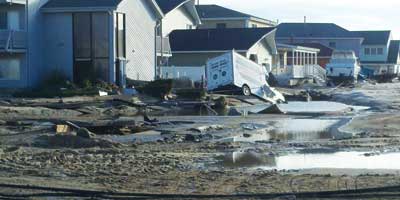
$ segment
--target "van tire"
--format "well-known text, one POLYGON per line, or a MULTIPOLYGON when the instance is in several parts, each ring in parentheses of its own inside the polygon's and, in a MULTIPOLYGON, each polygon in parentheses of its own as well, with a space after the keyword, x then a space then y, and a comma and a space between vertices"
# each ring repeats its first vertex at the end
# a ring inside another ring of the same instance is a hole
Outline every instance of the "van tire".
POLYGON ((242 88, 242 94, 245 96, 250 96, 251 94, 251 90, 249 86, 247 85, 243 85, 242 88))

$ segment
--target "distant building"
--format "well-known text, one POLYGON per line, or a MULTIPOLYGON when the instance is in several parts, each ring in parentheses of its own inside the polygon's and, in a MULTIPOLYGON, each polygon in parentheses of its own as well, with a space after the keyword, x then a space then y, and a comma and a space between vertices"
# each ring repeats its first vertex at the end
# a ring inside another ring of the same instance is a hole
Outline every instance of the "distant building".
POLYGON ((362 45, 360 56, 360 60, 363 71, 366 75, 373 76, 387 75, 396 76, 399 72, 400 63, 399 60, 399 41, 393 41, 391 31, 353 31, 357 34, 364 38, 362 45))
POLYGON ((172 31, 176 30, 195 29, 202 23, 195 7, 195 0, 156 0, 157 3, 164 15, 164 17, 159 25, 156 30, 157 34, 157 61, 158 65, 168 65, 168 59, 172 56, 171 51, 169 39, 169 35, 172 31))
POLYGON ((303 43, 319 43, 330 48, 340 50, 350 50, 354 51, 357 56, 359 56, 362 42, 363 38, 357 34, 353 32, 347 30, 335 24, 331 23, 282 23, 277 26, 277 30, 276 37, 278 43, 290 44, 303 43))
POLYGON ((203 23, 197 27, 200 29, 225 28, 253 28, 272 27, 277 25, 277 22, 261 18, 227 8, 217 5, 197 5, 196 7, 200 17, 203 23))
POLYGON ((235 29, 226 28, 224 29, 208 29, 186 30, 178 30, 171 32, 170 37, 171 45, 173 56, 170 60, 170 65, 183 66, 203 66, 206 64, 207 60, 223 54, 229 51, 234 50, 249 59, 264 67, 269 71, 271 71, 273 63, 277 62, 277 51, 275 41, 275 28, 233 28, 235 29))

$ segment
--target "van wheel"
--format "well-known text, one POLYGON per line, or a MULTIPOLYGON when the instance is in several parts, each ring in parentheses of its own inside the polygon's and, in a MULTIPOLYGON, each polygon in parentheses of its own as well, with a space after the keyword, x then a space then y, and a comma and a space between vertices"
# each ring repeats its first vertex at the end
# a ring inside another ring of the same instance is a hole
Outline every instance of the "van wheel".
POLYGON ((248 85, 243 85, 242 88, 242 94, 246 96, 250 96, 251 94, 251 90, 248 85))

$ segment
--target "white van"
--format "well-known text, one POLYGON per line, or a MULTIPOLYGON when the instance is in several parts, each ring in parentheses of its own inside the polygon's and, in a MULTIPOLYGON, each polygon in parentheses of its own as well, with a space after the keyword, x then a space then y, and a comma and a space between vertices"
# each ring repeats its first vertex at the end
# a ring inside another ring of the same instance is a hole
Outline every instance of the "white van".
POLYGON ((267 82, 268 73, 264 67, 231 50, 231 52, 209 60, 206 67, 207 85, 207 89, 210 91, 217 90, 223 87, 230 86, 241 88, 243 94, 248 96, 252 94, 272 103, 286 102, 284 96, 275 89, 270 87, 267 82))
POLYGON ((359 64, 358 63, 357 58, 355 55, 354 51, 337 50, 333 52, 332 57, 330 61, 330 63, 328 63, 326 67, 327 75, 329 78, 336 79, 346 80, 346 79, 350 81, 356 81, 361 70, 361 68, 359 64))

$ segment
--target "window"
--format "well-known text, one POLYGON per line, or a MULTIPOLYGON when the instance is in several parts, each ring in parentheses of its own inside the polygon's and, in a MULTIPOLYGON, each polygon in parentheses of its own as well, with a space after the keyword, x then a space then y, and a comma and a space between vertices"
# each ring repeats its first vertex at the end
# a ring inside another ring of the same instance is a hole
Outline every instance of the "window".
POLYGON ((379 48, 377 49, 378 55, 383 55, 383 48, 379 48))
POLYGON ((125 58, 126 56, 126 44, 125 23, 125 14, 119 13, 117 13, 116 33, 117 53, 117 57, 121 58, 121 57, 125 58))
POLYGON ((252 24, 252 28, 257 28, 258 27, 257 24, 252 24))
POLYGON ((334 48, 336 48, 336 42, 329 42, 329 47, 334 48))
POLYGON ((377 49, 375 48, 371 48, 371 55, 376 55, 377 53, 377 49))
POLYGON ((17 59, 1 59, 0 62, 0 80, 20 80, 20 61, 17 59))
POLYGON ((366 55, 370 55, 371 53, 371 49, 369 48, 365 48, 364 51, 365 56, 366 55))
POLYGON ((217 29, 221 29, 226 28, 226 23, 217 23, 216 26, 217 29))
POLYGON ((254 62, 258 63, 258 56, 255 54, 251 54, 250 56, 250 60, 252 60, 254 62))
POLYGON ((8 29, 8 21, 7 12, 3 11, 0 11, 0 30, 3 29, 3 30, 8 29))

